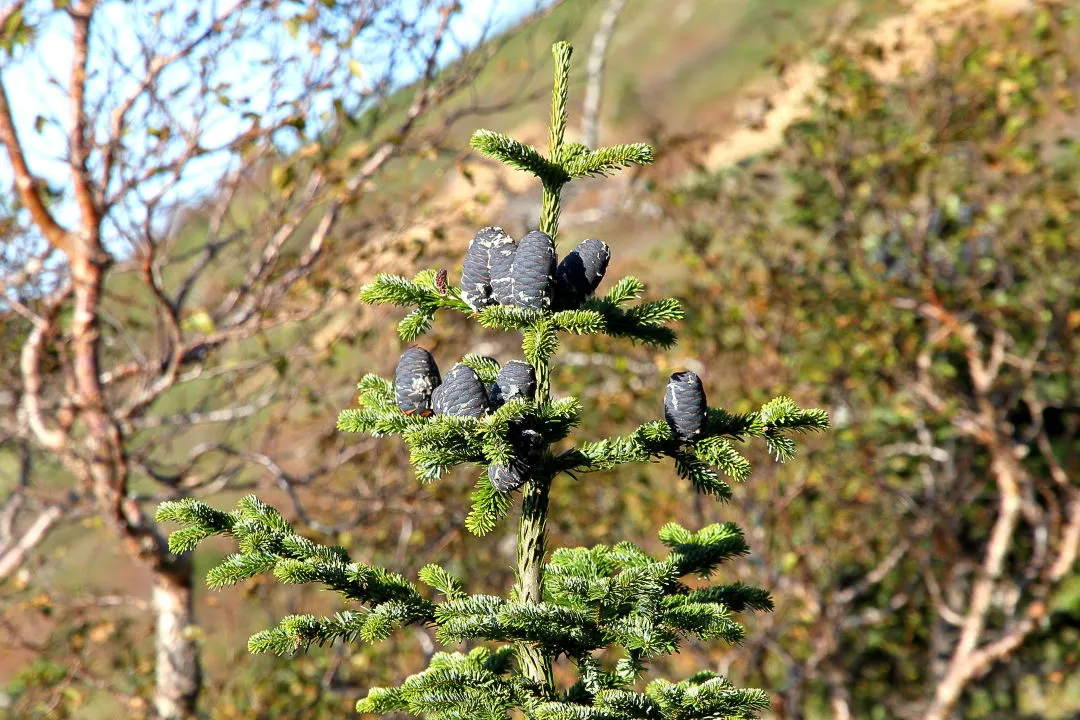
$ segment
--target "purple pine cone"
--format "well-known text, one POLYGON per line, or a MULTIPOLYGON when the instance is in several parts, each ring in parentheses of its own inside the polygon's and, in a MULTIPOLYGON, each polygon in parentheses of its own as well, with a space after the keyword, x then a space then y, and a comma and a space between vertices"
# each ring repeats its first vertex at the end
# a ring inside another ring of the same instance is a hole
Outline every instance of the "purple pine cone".
POLYGON ((546 308, 550 306, 556 267, 556 254, 553 239, 542 231, 531 231, 520 242, 514 254, 511 274, 512 284, 512 300, 508 304, 523 308, 537 310, 546 308))
POLYGON ((664 398, 665 417, 675 436, 682 441, 692 441, 700 435, 706 420, 708 409, 706 398, 700 378, 692 371, 684 371, 670 375, 664 398))
POLYGON ((532 399, 536 390, 536 378, 534 369, 526 362, 515 360, 507 363, 500 370, 490 392, 490 405, 493 410, 499 408, 508 401, 518 398, 532 399))
POLYGON ((474 370, 460 363, 454 365, 448 372, 443 382, 432 395, 432 408, 436 414, 480 417, 488 410, 487 394, 486 389, 474 370))
MULTIPOLYGON (((461 282, 463 300, 475 310, 497 303, 492 294, 492 270, 493 260, 497 258, 502 262, 502 257, 507 254, 512 256, 515 244, 513 239, 499 227, 485 227, 478 231, 469 245, 463 264, 461 282)), ((504 275, 509 276, 508 268, 504 275)))
POLYGON ((431 400, 433 392, 440 384, 440 377, 437 365, 431 354, 423 348, 414 346, 406 349, 399 359, 395 374, 395 399, 398 407, 407 414, 429 414, 431 410, 431 400))
POLYGON ((552 305, 559 310, 578 308, 593 294, 604 277, 610 258, 610 251, 608 246, 600 240, 590 238, 583 241, 559 263, 556 273, 556 286, 552 305))

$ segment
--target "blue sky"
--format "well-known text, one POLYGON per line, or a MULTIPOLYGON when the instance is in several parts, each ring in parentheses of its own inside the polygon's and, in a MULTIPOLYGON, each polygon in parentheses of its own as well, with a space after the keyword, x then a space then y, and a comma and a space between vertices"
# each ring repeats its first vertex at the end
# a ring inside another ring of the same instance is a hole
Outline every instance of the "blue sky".
MULTIPOLYGON (((18 133, 24 144, 32 172, 59 184, 66 182, 67 170, 62 158, 66 150, 68 105, 65 88, 72 58, 70 21, 61 13, 53 13, 45 24, 38 28, 38 36, 30 52, 20 52, 13 61, 0 55, 0 72, 8 92, 18 133), (39 117, 58 120, 40 125, 39 117)), ((451 25, 452 34, 459 42, 445 46, 441 62, 454 59, 461 47, 475 44, 483 33, 503 28, 550 0, 461 0, 462 10, 451 25)), ((95 20, 95 38, 98 48, 112 47, 119 59, 135 59, 139 53, 134 39, 136 25, 150 22, 148 17, 135 14, 130 3, 104 2, 101 16, 95 20)), ((211 14, 229 6, 232 1, 178 0, 171 4, 176 22, 190 10, 211 14)), ((207 134, 208 144, 212 144, 214 134, 226 139, 237 132, 240 114, 222 111, 220 121, 207 134)), ((377 78, 387 69, 379 66, 380 58, 388 55, 387 49, 372 45, 363 49, 365 73, 377 78)), ((235 74, 252 73, 257 66, 254 57, 244 57, 244 53, 256 54, 261 48, 250 44, 235 51, 235 74)), ((88 86, 88 97, 101 89, 93 84, 111 82, 106 68, 113 60, 97 54, 99 71, 88 86)), ((396 84, 407 84, 417 77, 418 67, 411 65, 396 68, 393 77, 396 84)), ((11 169, 5 153, 0 152, 0 183, 10 189, 11 169)), ((227 163, 229 158, 210 159, 199 176, 208 177, 222 169, 213 163, 227 163)), ((399 0, 401 9, 414 11, 420 6, 417 0, 399 0)), ((61 221, 71 216, 71 208, 57 207, 56 211, 61 221)), ((287 43, 289 39, 279 27, 273 39, 287 43)), ((256 87, 266 79, 236 78, 256 87)), ((195 180, 184 192, 197 192, 199 181, 195 180)), ((30 7, 52 5, 44 0, 36 3, 31 0, 30 7)), ((92 46, 92 63, 96 57, 92 46)))

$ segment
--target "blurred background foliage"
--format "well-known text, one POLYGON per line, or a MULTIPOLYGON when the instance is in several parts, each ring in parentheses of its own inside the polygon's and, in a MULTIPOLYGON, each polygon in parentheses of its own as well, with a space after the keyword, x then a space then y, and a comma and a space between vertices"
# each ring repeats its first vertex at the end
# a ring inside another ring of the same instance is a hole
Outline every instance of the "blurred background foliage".
POLYGON ((750 489, 783 608, 772 619, 787 662, 765 655, 757 668, 767 687, 801 684, 824 685, 859 717, 902 717, 916 709, 950 662, 951 636, 961 631, 948 608, 962 607, 996 527, 998 456, 1017 458, 1023 519, 1009 536, 1002 605, 989 611, 988 627, 1015 628, 1017 607, 1041 614, 1018 657, 994 667, 968 694, 963 717, 1072 716, 1080 587, 1074 578, 1046 587, 1044 521, 1061 522, 1060 502, 1070 502, 1078 451, 1078 361, 1080 156, 1075 136, 1078 20, 1075 10, 1044 6, 1008 20, 974 14, 956 35, 934 46, 924 66, 891 68, 888 48, 872 40, 857 48, 826 46, 822 55, 825 73, 809 116, 787 128, 780 147, 731 169, 705 174, 666 194, 672 215, 682 227, 692 288, 694 348, 728 360, 738 386, 762 391, 798 387, 831 403, 836 429, 814 454, 808 476, 750 489))
MULTIPOLYGON (((583 545, 628 538, 653 551, 659 525, 736 520, 746 529, 753 555, 732 572, 774 592, 776 612, 750 617, 746 644, 733 648, 693 647, 666 667, 676 678, 706 664, 773 693, 775 718, 921 718, 951 671, 963 665, 957 646, 1003 510, 1003 477, 1013 477, 1017 501, 994 591, 983 611, 982 644, 1022 631, 1017 644, 963 683, 954 718, 1074 717, 1080 710, 1080 580, 1068 552, 1070 511, 1080 483, 1080 109, 1080 13, 1068 3, 838 3, 785 0, 628 0, 614 32, 603 78, 602 142, 651 141, 659 162, 611 189, 589 186, 569 199, 563 222, 564 243, 595 235, 612 245, 614 277, 632 270, 658 295, 676 295, 688 310, 673 353, 575 339, 551 379, 555 393, 581 395, 588 411, 585 427, 599 438, 659 416, 666 375, 686 365, 705 378, 711 404, 742 412, 778 393, 830 410, 834 426, 795 462, 777 469, 766 463, 724 508, 691 496, 666 467, 559 479, 552 496, 552 543, 583 545), (815 90, 805 104, 791 99, 809 77, 815 90)), ((466 473, 423 487, 411 476, 403 447, 376 443, 324 476, 302 480, 319 455, 341 447, 333 423, 362 373, 391 374, 400 348, 388 312, 361 308, 350 294, 377 271, 446 265, 454 281, 464 248, 478 225, 497 224, 518 236, 536 220, 540 193, 464 152, 477 124, 542 142, 546 48, 564 38, 585 55, 605 3, 563 0, 507 32, 468 88, 422 121, 428 131, 346 215, 327 256, 305 290, 335 287, 342 296, 301 321, 280 326, 230 350, 234 363, 259 358, 261 370, 238 389, 207 380, 161 397, 155 413, 189 412, 225 390, 251 396, 269 385, 289 387, 289 398, 223 429, 205 425, 179 436, 150 425, 135 440, 173 460, 219 432, 253 451, 284 453, 284 475, 221 464, 202 466, 201 497, 224 509, 249 489, 294 515, 314 540, 342 544, 359 560, 413 575, 426 562, 438 562, 482 593, 512 583, 513 547, 509 525, 480 540, 463 530, 473 478, 466 473)), ((57 531, 3 591, 3 712, 12 717, 137 717, 151 712, 152 618, 143 607, 109 598, 145 595, 149 575, 116 549, 104 524, 89 515, 57 531)), ((425 632, 402 634, 375 648, 324 648, 287 660, 246 655, 246 637, 290 612, 333 612, 333 598, 254 580, 244 592, 210 593, 199 580, 218 558, 205 550, 195 557, 197 638, 204 662, 202 717, 341 717, 371 685, 394 685, 437 649, 425 632)), ((282 152, 235 202, 253 216, 298 186, 316 161, 311 154, 282 152)), ((433 352, 517 357, 513 343, 450 321, 426 343, 433 352)), ((411 96, 402 92, 349 124, 346 137, 370 144, 404 112, 411 96)), ((211 199, 181 211, 176 257, 192 258, 209 222, 211 199)), ((225 252, 194 306, 208 309, 241 279, 239 255, 225 252)), ((142 322, 138 289, 119 276, 107 288, 111 312, 130 328, 142 322)), ((0 341, 15 349, 28 328, 4 317, 0 341)), ((0 459, 7 482, 18 474, 17 450, 8 445, 0 459)), ((325 161, 347 163, 348 141, 325 161)), ((285 256, 303 249, 303 231, 285 256)), ((184 321, 206 323, 196 308, 184 321)), ((580 104, 582 76, 570 97, 580 104)))

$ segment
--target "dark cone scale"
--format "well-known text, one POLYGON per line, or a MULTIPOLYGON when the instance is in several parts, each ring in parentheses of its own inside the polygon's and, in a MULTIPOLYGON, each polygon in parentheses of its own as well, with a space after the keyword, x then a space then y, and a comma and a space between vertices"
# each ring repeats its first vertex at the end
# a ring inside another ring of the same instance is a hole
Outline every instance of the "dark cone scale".
POLYGON ((501 492, 510 492, 520 487, 528 479, 529 466, 521 460, 515 459, 505 466, 499 465, 489 465, 488 470, 488 478, 494 488, 501 492))
POLYGON ((595 291, 604 277, 610 258, 610 248, 602 241, 590 238, 582 242, 559 263, 556 273, 556 283, 553 304, 556 309, 575 309, 581 306, 595 291))
POLYGON ((443 393, 443 386, 440 385, 434 389, 431 396, 431 412, 436 414, 439 413, 438 408, 442 407, 442 402, 441 398, 443 393))
MULTIPOLYGON (((503 256, 512 257, 515 241, 499 227, 485 227, 478 231, 471 242, 464 258, 461 280, 462 297, 469 306, 475 310, 497 303, 492 294, 492 260, 499 257, 500 268, 503 256)), ((504 276, 509 277, 509 260, 507 260, 504 276)))
POLYGON ((670 375, 664 398, 665 418, 678 440, 689 441, 696 439, 701 433, 705 423, 708 411, 706 398, 700 378, 692 371, 684 371, 670 375))
POLYGON ((503 234, 498 243, 493 244, 489 252, 489 262, 491 290, 492 299, 494 303, 505 305, 511 304, 513 297, 512 266, 518 243, 507 235, 503 234))
POLYGON ((518 488, 526 481, 533 466, 539 458, 543 448, 543 437, 536 431, 527 429, 523 430, 512 427, 511 432, 517 436, 510 442, 518 455, 507 466, 491 465, 488 469, 489 480, 496 489, 502 492, 509 492, 518 488))
POLYGON ((543 437, 538 431, 530 429, 517 430, 518 436, 513 445, 519 452, 521 457, 527 461, 530 465, 540 459, 544 445, 543 437))
POLYGON ((447 373, 442 383, 432 397, 432 408, 436 414, 481 417, 488 409, 487 393, 484 385, 473 369, 459 363, 454 365, 447 373))
POLYGON ((501 368, 491 389, 490 398, 491 409, 497 409, 509 401, 518 398, 533 399, 536 389, 536 378, 534 369, 526 362, 515 360, 507 363, 501 368))
POLYGON ((542 231, 531 231, 520 242, 514 254, 511 274, 512 284, 512 301, 507 303, 518 307, 537 310, 546 308, 550 306, 556 267, 556 254, 553 239, 542 231))
POLYGON ((433 391, 440 385, 440 376, 436 362, 428 351, 420 347, 409 347, 400 357, 395 374, 395 398, 398 408, 409 414, 424 414, 430 411, 433 391))

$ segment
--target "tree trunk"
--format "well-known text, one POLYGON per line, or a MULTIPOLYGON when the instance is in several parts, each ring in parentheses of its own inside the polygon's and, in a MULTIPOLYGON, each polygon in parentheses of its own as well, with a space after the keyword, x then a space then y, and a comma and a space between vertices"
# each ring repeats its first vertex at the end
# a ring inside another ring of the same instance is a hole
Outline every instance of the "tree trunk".
POLYGON ((156 571, 152 597, 152 605, 156 620, 156 684, 154 702, 156 715, 163 720, 171 720, 193 717, 197 698, 201 685, 201 669, 199 661, 199 649, 191 631, 194 626, 192 575, 191 562, 179 557, 169 569, 156 571))
POLYGON ((599 140, 599 118, 604 78, 604 71, 607 49, 618 18, 624 6, 624 0, 610 0, 600 19, 598 28, 593 38, 591 50, 587 65, 587 82, 582 115, 582 143, 594 150, 599 140))
POLYGON ((131 557, 148 564, 154 574, 152 605, 156 620, 155 713, 164 720, 175 720, 192 717, 201 682, 199 649, 189 630, 193 625, 192 584, 192 566, 189 557, 173 557, 163 536, 128 495, 129 470, 126 439, 119 425, 106 408, 99 367, 101 296, 108 259, 95 232, 81 235, 68 257, 72 272, 75 305, 72 322, 73 371, 78 401, 82 408, 87 430, 85 441, 88 459, 88 475, 101 511, 114 525, 131 557))
MULTIPOLYGON (((519 524, 517 552, 517 598, 518 602, 538 604, 543 601, 543 564, 546 552, 546 527, 551 477, 535 477, 528 480, 523 488, 522 512, 519 524)), ((531 680, 549 691, 554 687, 551 661, 539 649, 523 642, 517 650, 522 673, 531 680)))

